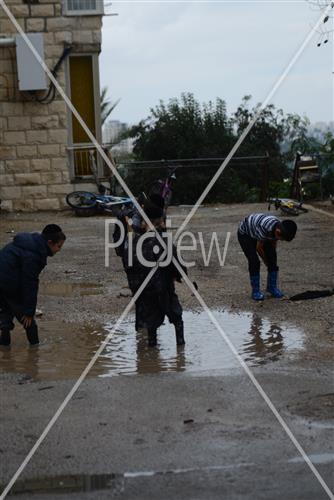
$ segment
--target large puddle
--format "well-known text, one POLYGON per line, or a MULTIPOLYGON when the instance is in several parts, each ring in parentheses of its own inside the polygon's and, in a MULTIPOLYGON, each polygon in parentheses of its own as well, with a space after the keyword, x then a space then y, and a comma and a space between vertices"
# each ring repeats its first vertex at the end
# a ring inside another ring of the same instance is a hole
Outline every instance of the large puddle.
MULTIPOLYGON (((107 346, 88 375, 105 377, 118 375, 147 374, 166 372, 189 372, 193 373, 235 369, 241 366, 215 327, 209 320, 205 312, 196 313, 187 310, 184 315, 186 345, 181 347, 176 346, 173 326, 166 322, 158 331, 158 348, 148 348, 146 334, 135 332, 133 317, 129 317, 119 330, 113 334, 107 346)), ((86 326, 57 322, 47 322, 42 318, 39 322, 41 344, 37 347, 32 348, 28 346, 24 331, 18 326, 12 335, 12 344, 10 348, 0 347, 0 371, 24 374, 23 380, 48 380, 77 378, 112 328, 112 324, 94 330, 86 326)), ((303 348, 303 336, 302 331, 287 323, 276 324, 254 313, 233 313, 222 311, 214 311, 215 316, 242 358, 251 366, 275 362, 288 354, 292 356, 303 348)))

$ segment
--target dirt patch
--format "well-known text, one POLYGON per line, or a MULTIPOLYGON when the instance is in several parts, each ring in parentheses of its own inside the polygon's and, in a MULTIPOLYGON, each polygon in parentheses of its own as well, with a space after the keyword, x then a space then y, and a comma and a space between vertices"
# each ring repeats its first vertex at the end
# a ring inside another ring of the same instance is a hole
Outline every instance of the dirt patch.
MULTIPOLYGON (((59 223, 68 237, 61 253, 49 260, 49 264, 41 276, 41 290, 38 307, 43 310, 43 322, 54 321, 91 326, 103 325, 120 315, 130 299, 121 293, 127 283, 120 259, 112 252, 109 269, 105 267, 105 218, 100 216, 83 219, 75 217, 71 212, 66 211, 58 213, 16 214, 2 214, 0 221, 0 240, 2 245, 11 240, 14 233, 21 231, 40 231, 46 223, 59 223)), ((213 231, 217 232, 222 252, 228 231, 231 235, 224 267, 220 267, 217 254, 214 250, 210 265, 206 268, 199 248, 193 256, 197 265, 190 270, 190 279, 197 282, 200 293, 208 306, 215 309, 226 309, 232 312, 245 311, 265 317, 278 324, 283 320, 291 323, 305 332, 304 348, 295 362, 314 364, 321 370, 322 363, 329 363, 333 357, 330 348, 334 337, 333 324, 333 297, 294 303, 287 300, 267 299, 261 304, 251 301, 246 260, 237 242, 236 233, 239 221, 249 213, 267 211, 266 204, 246 205, 221 205, 201 207, 191 220, 188 229, 201 234, 205 245, 209 247, 213 231)), ((333 288, 334 231, 332 218, 317 212, 310 212, 296 217, 298 228, 297 237, 290 243, 280 242, 278 250, 281 288, 289 296, 307 290, 333 288)), ((184 309, 201 310, 199 304, 185 284, 178 285, 178 292, 184 309)), ((179 227, 189 211, 190 207, 171 207, 170 212, 173 227, 179 227)), ((266 277, 262 268, 263 288, 266 277)))

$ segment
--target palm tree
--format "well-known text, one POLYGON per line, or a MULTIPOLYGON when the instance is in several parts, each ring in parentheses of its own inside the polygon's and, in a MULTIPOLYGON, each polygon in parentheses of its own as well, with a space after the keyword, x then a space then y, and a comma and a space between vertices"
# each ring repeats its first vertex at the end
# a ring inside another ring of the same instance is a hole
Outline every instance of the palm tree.
POLYGON ((113 103, 107 98, 108 89, 106 85, 105 87, 102 88, 101 93, 100 99, 101 117, 101 122, 102 126, 104 124, 111 113, 113 111, 120 101, 120 99, 119 99, 113 103))

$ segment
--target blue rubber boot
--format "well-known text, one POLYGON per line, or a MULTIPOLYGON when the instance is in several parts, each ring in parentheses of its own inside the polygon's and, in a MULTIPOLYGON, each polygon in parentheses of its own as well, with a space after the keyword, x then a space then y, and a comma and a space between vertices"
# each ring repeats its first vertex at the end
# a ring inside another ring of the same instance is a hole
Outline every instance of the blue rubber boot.
POLYGON ((260 288, 260 275, 253 275, 255 276, 250 276, 250 280, 252 289, 252 293, 251 295, 253 300, 260 301, 261 301, 264 299, 264 295, 261 293, 260 288))
POLYGON ((284 294, 277 288, 278 271, 272 271, 268 272, 267 285, 267 291, 275 298, 282 298, 284 294))

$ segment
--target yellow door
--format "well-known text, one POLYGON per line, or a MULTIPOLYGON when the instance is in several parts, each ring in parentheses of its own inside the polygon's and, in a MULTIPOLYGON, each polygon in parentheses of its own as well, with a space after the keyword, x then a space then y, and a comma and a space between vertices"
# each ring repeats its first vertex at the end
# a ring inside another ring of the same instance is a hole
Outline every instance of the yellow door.
MULTIPOLYGON (((93 65, 92 56, 74 56, 69 58, 70 70, 70 82, 71 100, 74 106, 94 136, 96 136, 94 90, 93 65)), ((86 175, 91 175, 92 171, 91 172, 88 150, 82 149, 74 150, 74 165, 75 175, 79 176, 86 175)), ((72 114, 72 129, 73 145, 91 142, 85 131, 83 129, 76 118, 72 114)))

